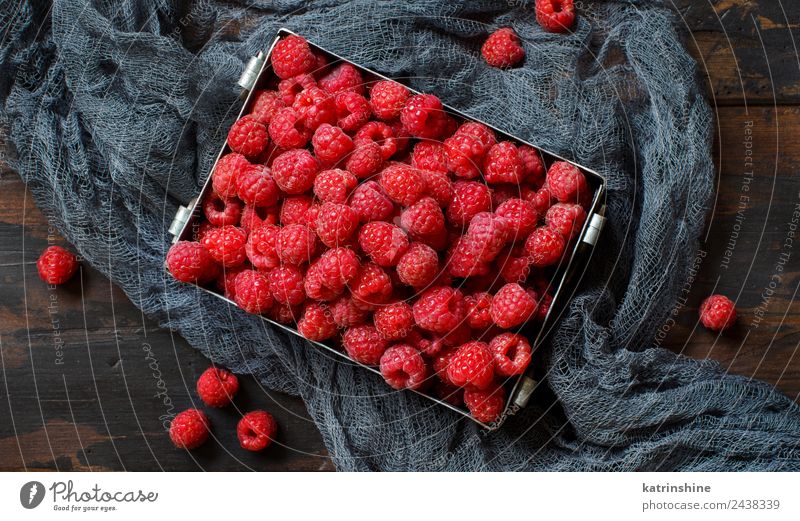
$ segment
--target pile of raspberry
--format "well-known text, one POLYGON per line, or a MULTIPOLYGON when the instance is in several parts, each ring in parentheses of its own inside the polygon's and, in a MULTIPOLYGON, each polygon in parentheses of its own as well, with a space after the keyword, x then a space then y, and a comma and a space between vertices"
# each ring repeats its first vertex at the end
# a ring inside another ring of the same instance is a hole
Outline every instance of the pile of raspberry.
POLYGON ((297 328, 304 337, 343 349, 352 360, 378 368, 392 388, 418 390, 467 408, 478 421, 496 422, 506 403, 504 384, 525 371, 532 357, 529 340, 518 332, 525 323, 543 321, 552 300, 551 280, 583 226, 591 194, 585 175, 570 163, 555 160, 548 165, 537 149, 503 138, 481 123, 454 119, 434 95, 415 94, 397 82, 368 77, 350 63, 332 64, 299 36, 288 36, 277 43, 271 56, 275 87, 254 92, 249 112, 231 127, 227 143, 230 151, 220 158, 212 175, 213 192, 201 204, 206 219, 194 231, 195 240, 175 243, 167 256, 167 267, 178 280, 211 286, 245 310, 297 328))

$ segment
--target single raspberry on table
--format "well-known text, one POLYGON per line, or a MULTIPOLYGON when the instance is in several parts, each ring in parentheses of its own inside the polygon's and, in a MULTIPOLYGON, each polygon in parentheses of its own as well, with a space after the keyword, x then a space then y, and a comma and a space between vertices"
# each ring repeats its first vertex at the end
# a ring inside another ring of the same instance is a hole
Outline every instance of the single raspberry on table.
POLYGON ((495 214, 506 219, 509 226, 509 237, 512 242, 523 240, 534 230, 538 222, 539 216, 534 204, 528 201, 518 198, 511 198, 499 205, 495 212, 495 214))
POLYGON ((297 327, 299 333, 308 340, 317 341, 323 341, 331 338, 337 334, 338 329, 329 310, 322 304, 315 302, 308 302, 305 306, 302 316, 298 322, 297 327))
POLYGON ((701 304, 699 310, 700 318, 703 325, 707 328, 713 331, 722 331, 729 328, 735 323, 737 316, 735 305, 730 299, 722 295, 714 294, 705 299, 701 304))
POLYGON ((394 134, 394 130, 390 126, 385 123, 376 121, 371 121, 362 126, 356 133, 353 140, 358 144, 370 141, 375 142, 380 147, 382 157, 385 161, 393 156, 398 150, 398 144, 394 134))
POLYGON ((279 215, 279 220, 282 225, 286 226, 292 224, 300 224, 309 225, 307 218, 307 213, 313 204, 313 199, 306 195, 297 195, 295 196, 289 196, 284 198, 279 215))
POLYGON ((446 207, 451 203, 453 196, 453 184, 447 173, 433 170, 419 170, 426 188, 426 194, 433 198, 440 207, 446 207))
POLYGON ((373 85, 370 91, 370 104, 373 112, 377 118, 385 121, 389 121, 399 117, 401 111, 406 101, 411 95, 409 89, 397 82, 389 80, 384 80, 378 82, 373 85))
POLYGON ((392 224, 382 221, 374 221, 363 225, 359 233, 358 240, 360 246, 364 253, 380 266, 387 267, 395 266, 403 254, 408 250, 409 242, 406 233, 400 228, 392 224))
POLYGON ((439 260, 436 251, 426 244, 416 242, 410 244, 409 248, 400 258, 396 267, 396 271, 401 282, 409 286, 416 288, 423 288, 431 284, 436 277, 439 271, 439 260))
POLYGON ((235 291, 234 300, 238 306, 249 313, 256 314, 266 313, 272 306, 274 301, 267 275, 258 271, 252 270, 243 270, 235 277, 235 291))
POLYGON ((347 156, 353 150, 355 146, 352 139, 340 128, 329 124, 322 124, 316 130, 312 138, 312 145, 316 156, 323 164, 330 165, 334 165, 347 156))
POLYGON ((296 97, 292 106, 305 128, 313 132, 322 124, 331 124, 337 121, 336 107, 334 99, 331 95, 316 87, 310 87, 300 92, 296 97))
POLYGON ((206 414, 199 410, 195 409, 188 409, 177 414, 173 419, 170 425, 169 434, 171 440, 176 447, 191 450, 199 447, 206 442, 209 436, 210 422, 206 414))
POLYGON ((434 287, 425 291, 413 305, 413 312, 416 323, 422 328, 435 333, 444 334, 449 332, 459 326, 466 316, 466 306, 463 294, 458 289, 450 287, 434 287))
POLYGON ((380 172, 380 184, 386 194, 394 201, 404 206, 409 206, 413 204, 425 195, 426 187, 423 176, 420 171, 409 165, 401 163, 392 163, 380 172))
POLYGON ((420 389, 426 381, 428 373, 428 367, 420 352, 412 346, 405 344, 397 344, 386 349, 380 360, 380 371, 386 382, 394 389, 420 389))
POLYGON ((499 384, 493 384, 484 390, 469 388, 465 388, 463 397, 465 404, 473 417, 479 421, 486 423, 491 423, 496 421, 500 418, 505 407, 506 397, 504 388, 499 384))
POLYGON ((269 168, 264 165, 254 164, 243 170, 236 178, 237 193, 240 199, 246 204, 258 207, 268 207, 277 204, 280 196, 280 192, 278 186, 272 176, 269 168))
POLYGON ((564 161, 557 161, 551 165, 546 175, 546 185, 550 193, 558 202, 567 203, 573 203, 580 202, 589 196, 589 187, 585 176, 576 166, 564 161))
POLYGON ((246 241, 245 249, 247 258, 254 267, 261 270, 269 270, 278 266, 281 263, 276 250, 277 239, 280 229, 277 225, 263 224, 252 230, 246 241))
POLYGON ((462 241, 466 241, 475 252, 477 252, 479 259, 483 262, 489 262, 495 259, 503 248, 510 236, 509 232, 508 221, 503 217, 487 212, 481 212, 472 217, 466 234, 463 236, 462 241))
POLYGON ((511 333, 503 333, 493 338, 489 344, 489 348, 494 358, 494 363, 495 371, 499 376, 508 377, 521 374, 526 370, 531 360, 531 347, 527 339, 522 335, 511 333))
MULTIPOLYGON (((304 282, 302 273, 298 267, 290 265, 282 265, 270 271, 268 275, 269 287, 273 297, 277 302, 290 305, 300 305, 305 299, 304 282)), ((237 284, 237 295, 239 288, 237 284)))
POLYGON ((447 364, 447 380, 454 385, 461 387, 467 386, 479 389, 485 389, 493 383, 494 377, 493 358, 488 346, 485 342, 471 341, 457 348, 447 364))
POLYGON ((453 197, 449 206, 447 207, 446 216, 448 220, 452 225, 462 227, 467 226, 476 213, 491 211, 492 205, 491 193, 489 189, 485 184, 474 181, 458 181, 453 184, 453 197))
POLYGON ((415 324, 413 313, 411 306, 407 302, 398 301, 378 308, 374 313, 373 318, 374 324, 376 328, 383 336, 386 340, 399 340, 405 338, 413 328, 415 324))
POLYGON ((444 173, 448 173, 447 162, 447 157, 443 143, 433 141, 419 141, 414 147, 411 156, 411 165, 422 170, 430 170, 444 173))
POLYGON ((525 251, 524 246, 506 247, 498 256, 495 260, 495 264, 500 275, 503 280, 510 283, 523 283, 528 277, 531 270, 531 260, 525 251))
POLYGON ((202 207, 207 221, 212 225, 217 227, 227 225, 234 225, 239 223, 241 217, 242 207, 242 202, 234 198, 223 199, 213 192, 204 200, 202 207))
POLYGON ((243 155, 236 153, 230 153, 221 157, 217 162, 212 175, 212 185, 215 192, 222 198, 231 198, 237 196, 236 183, 237 177, 251 165, 243 155))
POLYGON ((313 134, 304 126, 303 121, 295 110, 291 107, 287 107, 277 111, 272 118, 269 124, 268 129, 269 136, 276 145, 283 149, 303 148, 308 142, 313 134))
POLYGON ((465 296, 466 310, 466 321, 470 328, 477 329, 485 329, 493 324, 490 309, 491 311, 492 298, 491 294, 487 292, 479 292, 465 296))
POLYGON ((350 292, 355 304, 361 308, 367 310, 373 310, 386 303, 390 300, 394 289, 389 275, 379 265, 372 263, 366 263, 362 267, 357 276, 349 282, 350 292))
POLYGON ((210 407, 223 407, 231 403, 239 389, 239 383, 238 379, 235 375, 224 369, 215 367, 210 367, 203 372, 196 383, 196 390, 198 395, 205 404, 210 407))
POLYGON ((266 126, 251 116, 244 116, 235 122, 231 127, 228 133, 227 141, 230 148, 235 152, 251 158, 257 156, 266 149, 269 142, 269 138, 266 126))
POLYGON ((463 278, 487 275, 490 269, 489 263, 482 260, 483 252, 478 242, 470 240, 468 237, 464 236, 458 238, 448 252, 446 263, 448 273, 454 277, 463 278))
POLYGON ((371 141, 357 143, 354 150, 347 159, 345 165, 347 170, 354 174, 358 179, 365 179, 375 174, 380 170, 384 163, 383 154, 380 146, 376 143, 371 141))
POLYGON ((234 267, 242 264, 247 258, 245 246, 247 239, 247 235, 243 229, 230 225, 219 227, 208 230, 202 240, 202 244, 210 254, 213 259, 227 268, 234 267))
POLYGON ((484 160, 489 149, 478 137, 467 132, 463 132, 457 131, 454 135, 444 141, 444 148, 447 160, 447 166, 448 170, 454 173, 456 177, 467 179, 473 179, 479 177, 483 166, 484 160))
POLYGON ((401 226, 408 234, 411 239, 417 241, 425 243, 436 249, 442 249, 446 242, 445 217, 438 203, 432 197, 424 197, 402 211, 401 216, 401 226))
POLYGON ((237 436, 241 447, 246 450, 253 451, 261 451, 268 447, 276 437, 278 426, 272 415, 265 411, 257 410, 249 412, 240 419, 237 425, 237 436))
POLYGON ((320 268, 320 261, 315 261, 310 265, 305 274, 303 285, 307 297, 311 299, 323 302, 331 301, 337 298, 344 291, 344 287, 339 287, 332 289, 324 284, 325 279, 320 268))
POLYGON ((579 234, 586 220, 587 216, 586 212, 582 206, 578 204, 568 203, 557 203, 548 210, 545 216, 545 222, 548 227, 560 233, 566 241, 570 241, 579 234))
POLYGON ((276 254, 281 261, 288 264, 299 265, 309 261, 314 255, 317 249, 316 234, 306 226, 298 224, 284 226, 278 233, 276 244, 276 254))
POLYGON ((348 63, 342 63, 318 80, 318 83, 321 88, 330 94, 342 92, 353 92, 360 95, 364 95, 366 88, 361 74, 356 67, 348 63))
POLYGON ((273 164, 271 173, 276 183, 282 190, 288 194, 301 194, 311 189, 316 175, 319 170, 319 163, 309 151, 304 149, 293 149, 283 153, 276 158, 273 164))
POLYGON ((316 231, 318 236, 323 243, 330 248, 334 248, 351 243, 350 239, 358 227, 359 221, 358 216, 354 210, 345 204, 340 204, 329 202, 321 204, 317 218, 316 225, 316 231))
POLYGON ((367 181, 360 184, 354 189, 350 199, 349 205, 357 214, 362 223, 366 223, 372 221, 384 221, 390 218, 393 214, 395 209, 392 201, 383 191, 380 185, 375 181, 367 181))
POLYGON ((517 149, 520 160, 523 166, 523 175, 525 182, 533 184, 540 187, 544 181, 546 171, 543 161, 539 152, 534 148, 528 145, 519 145, 517 149))
POLYGON ((525 56, 525 52, 520 43, 519 38, 512 28, 506 27, 497 30, 490 35, 484 43, 481 49, 481 53, 485 60, 490 66, 498 68, 507 68, 515 65, 522 61, 525 56))
POLYGON ((299 36, 293 35, 289 35, 277 42, 274 47, 271 54, 271 61, 274 73, 280 78, 284 79, 304 73, 312 71, 316 65, 317 59, 311 50, 306 40, 299 36))
POLYGON ((317 86, 316 81, 312 75, 307 73, 306 73, 285 79, 279 82, 278 87, 278 91, 280 99, 285 106, 292 106, 300 93, 307 89, 317 86))
POLYGON ((356 305, 352 297, 346 296, 341 296, 331 303, 329 307, 332 318, 335 324, 341 328, 347 328, 359 325, 365 324, 369 318, 370 311, 362 309, 356 305))
POLYGON ((493 297, 490 313, 495 324, 500 327, 506 329, 514 327, 524 323, 532 317, 536 312, 538 301, 538 297, 534 290, 530 289, 527 290, 516 283, 508 283, 498 290, 493 297))
POLYGON ((484 177, 487 183, 491 184, 506 183, 510 183, 518 185, 523 181, 523 164, 520 158, 516 145, 509 141, 504 141, 496 144, 490 148, 486 155, 484 166, 484 177))
POLYGON ((366 98, 361 95, 354 92, 346 91, 336 94, 335 98, 335 102, 337 114, 337 125, 346 132, 354 133, 369 121, 372 114, 370 105, 366 98))
POLYGON ((573 0, 536 0, 535 5, 536 19, 540 26, 548 32, 559 33, 568 32, 573 25, 575 20, 575 12, 573 0))
POLYGON ((361 266, 358 256, 352 249, 345 247, 337 247, 326 251, 321 255, 318 261, 318 268, 322 277, 322 284, 339 293, 344 289, 346 285, 356 278, 360 272, 361 266))
POLYGON ((449 123, 441 101, 436 96, 428 94, 417 94, 408 99, 401 111, 400 116, 403 126, 411 136, 423 139, 441 139, 447 131, 449 123))
POLYGON ((379 365, 381 357, 388 347, 388 341, 385 340, 373 325, 366 324, 354 326, 345 330, 342 337, 342 342, 346 352, 354 361, 367 365, 379 365))
POLYGON ((259 90, 254 93, 250 112, 250 116, 263 125, 268 125, 275 113, 285 105, 279 93, 274 91, 266 90, 259 90))
MULTIPOLYGON (((37 261, 37 270, 40 278, 48 284, 55 285, 63 284, 73 276, 79 267, 77 258, 74 254, 59 246, 50 246, 42 252, 37 261)), ((176 249, 177 244, 170 249, 167 258, 167 263, 171 271, 176 278, 185 282, 193 281, 207 273, 211 276, 207 280, 213 279, 216 275, 216 271, 212 271, 205 258, 193 248, 182 246, 176 249), (170 256, 174 249, 173 264, 170 265, 170 256), (173 265, 176 269, 172 270, 173 265)))
POLYGON ((558 232, 548 227, 544 226, 535 229, 530 235, 526 241, 525 246, 525 250, 531 260, 532 266, 539 268, 555 265, 560 261, 564 254, 566 246, 563 236, 558 232))

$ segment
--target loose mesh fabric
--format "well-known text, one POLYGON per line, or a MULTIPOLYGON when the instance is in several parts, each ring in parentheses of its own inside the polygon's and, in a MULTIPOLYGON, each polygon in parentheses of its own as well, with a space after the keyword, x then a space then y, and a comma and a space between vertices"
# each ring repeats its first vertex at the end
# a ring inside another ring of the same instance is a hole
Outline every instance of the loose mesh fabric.
POLYGON ((150 317, 178 332, 213 361, 240 373, 253 373, 266 387, 302 396, 340 470, 790 470, 799 468, 800 416, 794 403, 767 385, 727 374, 715 363, 685 359, 654 345, 655 332, 671 312, 694 255, 714 184, 711 156, 712 114, 694 79, 695 65, 682 46, 671 11, 660 3, 640 1, 584 2, 572 34, 547 34, 535 23, 532 0, 519 8, 515 2, 337 2, 94 1, 62 0, 49 10, 38 2, 5 2, 2 8, 3 45, 0 54, 3 121, 16 153, 10 162, 29 185, 39 206, 89 263, 106 274, 150 317), (354 61, 432 93, 465 112, 597 170, 608 179, 608 224, 587 276, 538 362, 546 365, 548 389, 493 434, 423 398, 391 390, 375 375, 343 362, 165 274, 161 266, 171 240, 166 231, 178 206, 196 196, 239 106, 235 84, 248 57, 265 48, 283 25, 354 61), (486 67, 478 48, 492 29, 511 25, 525 42, 524 66, 506 72, 486 67))

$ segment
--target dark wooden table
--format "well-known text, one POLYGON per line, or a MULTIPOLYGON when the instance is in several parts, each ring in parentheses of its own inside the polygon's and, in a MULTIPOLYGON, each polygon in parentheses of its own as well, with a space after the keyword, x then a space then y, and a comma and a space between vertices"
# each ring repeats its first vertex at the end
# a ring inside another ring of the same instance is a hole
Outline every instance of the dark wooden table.
MULTIPOLYGON (((156 470, 333 470, 319 434, 299 399, 263 390, 252 378, 244 378, 239 407, 270 409, 281 424, 280 444, 261 454, 248 454, 238 448, 233 428, 238 414, 233 409, 211 412, 218 441, 190 454, 172 448, 163 428, 165 417, 192 404, 194 380, 209 364, 181 338, 147 320, 110 281, 84 265, 81 275, 62 289, 51 291, 36 278, 35 259, 48 242, 62 243, 35 206, 18 176, 5 166, 0 173, 0 278, 3 284, 0 293, 0 470, 156 470)), ((796 174, 800 165, 800 64, 796 47, 800 42, 800 4, 738 0, 683 0, 675 3, 687 29, 687 44, 697 59, 717 114, 716 164, 719 178, 717 200, 703 249, 706 253, 688 301, 661 344, 690 357, 718 359, 730 372, 765 380, 796 400, 800 394, 800 305, 795 298, 800 284, 796 259, 800 252, 800 242, 787 247, 793 213, 800 209, 800 183, 796 174), (696 326, 697 303, 713 289, 738 298, 740 318, 736 331, 719 338, 696 326), (782 272, 776 267, 789 256, 782 272)))

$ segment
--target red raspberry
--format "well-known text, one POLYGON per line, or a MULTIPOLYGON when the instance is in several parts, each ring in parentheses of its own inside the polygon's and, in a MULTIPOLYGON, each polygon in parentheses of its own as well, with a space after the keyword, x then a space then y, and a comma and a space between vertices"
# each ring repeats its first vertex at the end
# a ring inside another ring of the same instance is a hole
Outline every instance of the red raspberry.
POLYGON ((367 123, 372 115, 369 103, 363 96, 354 92, 347 91, 339 93, 335 96, 335 102, 337 114, 337 125, 346 132, 353 133, 367 123))
POLYGON ((428 332, 424 332, 418 328, 413 328, 404 341, 421 352, 424 356, 435 359, 443 350, 449 349, 445 344, 443 338, 437 335, 432 335, 428 332))
MULTIPOLYGON (((306 297, 303 285, 303 275, 298 267, 290 265, 283 265, 270 271, 268 275, 269 283, 269 288, 274 299, 278 302, 290 305, 298 305, 302 303, 306 297)), ((239 288, 237 283, 237 292, 238 294, 239 288)))
POLYGON ((460 346, 447 364, 447 377, 449 382, 460 387, 468 386, 479 389, 486 389, 492 384, 494 379, 493 358, 487 344, 479 341, 473 341, 460 346))
POLYGON ((578 235, 583 227, 587 216, 586 211, 578 204, 559 203, 552 206, 547 212, 545 216, 546 226, 560 233, 566 241, 570 241, 578 235))
POLYGON ((321 124, 331 124, 336 122, 337 118, 334 98, 318 87, 311 87, 304 90, 297 95, 292 106, 298 116, 303 123, 304 127, 312 131, 316 130, 321 124))
POLYGON ((379 308, 374 313, 373 318, 375 326, 385 339, 390 340, 399 340, 405 338, 410 332, 415 325, 413 313, 411 306, 407 303, 402 301, 386 305, 379 308))
POLYGON ((360 179, 365 179, 378 172, 383 165, 384 161, 380 146, 374 142, 362 142, 356 144, 355 149, 346 162, 346 169, 351 172, 360 179))
POLYGON ((434 287, 425 291, 413 305, 414 317, 418 325, 424 329, 437 333, 444 334, 456 328, 464 319, 466 315, 466 306, 463 294, 457 289, 449 287, 434 287))
POLYGON ((348 244, 350 238, 358 227, 359 221, 358 216, 355 211, 347 205, 327 202, 321 206, 317 217, 316 228, 317 234, 322 242, 327 246, 331 248, 348 244))
POLYGON ((275 302, 271 308, 266 313, 267 317, 278 323, 287 325, 295 323, 300 314, 299 311, 298 306, 292 306, 276 302, 275 302))
POLYGON ((288 264, 299 265, 310 260, 314 255, 317 246, 315 233, 304 225, 295 224, 289 225, 281 229, 276 240, 276 251, 277 255, 281 261, 288 264))
POLYGON ((408 344, 397 344, 388 348, 383 354, 380 360, 380 371, 386 382, 394 389, 420 389, 426 381, 428 373, 427 364, 418 350, 408 344))
POLYGON ((272 415, 264 411, 258 410, 249 412, 240 419, 237 425, 237 436, 241 447, 246 450, 255 452, 263 450, 269 446, 277 435, 277 424, 272 415))
POLYGON ((477 178, 480 174, 484 160, 489 148, 483 144, 479 138, 467 133, 461 133, 457 131, 456 134, 444 141, 444 147, 446 155, 448 169, 454 173, 456 177, 467 179, 472 179, 477 178))
POLYGON ((449 123, 441 102, 436 96, 428 94, 418 94, 408 99, 403 108, 400 116, 403 126, 411 136, 424 139, 440 139, 447 130, 449 123))
POLYGON ((271 61, 274 72, 279 78, 284 79, 311 71, 316 67, 317 60, 305 39, 299 36, 293 35, 289 35, 279 41, 274 47, 271 54, 271 61))
POLYGON ((306 272, 304 280, 304 290, 308 298, 319 301, 330 301, 338 297, 344 291, 344 287, 339 287, 334 290, 328 287, 324 284, 325 280, 320 267, 320 263, 318 261, 311 264, 306 272))
POLYGON ((374 181, 366 181, 356 187, 350 198, 350 206, 358 215, 362 223, 373 221, 381 221, 390 218, 394 212, 394 203, 384 194, 382 189, 378 183, 374 181))
POLYGON ((348 63, 342 63, 329 72, 323 77, 319 79, 318 83, 321 88, 330 94, 348 91, 356 93, 363 96, 366 89, 361 75, 357 68, 348 63))
POLYGON ((294 149, 283 153, 275 159, 272 169, 272 174, 275 181, 282 190, 289 194, 301 194, 311 189, 316 175, 319 169, 319 163, 310 152, 304 149, 294 149))
POLYGON ((535 228, 538 222, 539 216, 533 203, 519 198, 511 198, 500 204, 495 212, 495 214, 506 219, 509 229, 510 241, 516 241, 525 239, 535 228))
POLYGON ((441 209, 438 204, 433 198, 428 197, 424 197, 404 210, 401 215, 401 226, 408 234, 411 239, 417 241, 425 243, 436 249, 440 249, 444 247, 446 239, 445 219, 441 209))
POLYGON ((519 157, 523 166, 523 176, 526 182, 539 186, 544 182, 545 174, 545 167, 540 154, 536 149, 528 145, 521 145, 517 148, 519 157))
POLYGON ((497 143, 496 137, 493 130, 480 122, 469 121, 464 123, 457 129, 456 134, 463 135, 469 135, 478 139, 487 152, 491 147, 497 143))
POLYGON ((525 56, 525 52, 521 45, 518 37, 512 28, 505 27, 497 30, 490 35, 481 48, 481 52, 485 60, 490 66, 498 68, 507 68, 515 65, 522 61, 525 56))
POLYGON ((280 194, 278 187, 273 178, 268 167, 261 165, 252 165, 240 173, 236 180, 237 193, 240 199, 247 204, 259 207, 266 207, 275 205, 278 201, 280 194))
POLYGON ((210 229, 203 238, 202 244, 210 254, 213 259, 225 267, 234 267, 243 263, 247 257, 245 247, 247 239, 247 234, 240 228, 233 226, 222 226, 224 227, 210 229))
POLYGON ((471 340, 472 338, 472 332, 466 322, 462 322, 459 326, 448 332, 442 336, 442 341, 443 345, 451 347, 461 345, 471 340))
POLYGON ((368 320, 370 312, 362 309, 357 306, 352 298, 343 296, 339 298, 330 305, 330 312, 335 323, 338 327, 347 328, 364 324, 368 320))
POLYGON ((225 270, 220 270, 219 274, 216 279, 216 288, 227 298, 231 300, 235 300, 235 277, 246 268, 243 266, 238 267, 225 270))
POLYGON ((253 270, 242 270, 236 277, 234 282, 235 286, 235 301, 238 306, 249 313, 256 314, 266 313, 273 304, 273 297, 269 287, 268 277, 263 273, 253 270))
POLYGON ((385 121, 389 121, 398 118, 406 101, 410 96, 410 91, 404 86, 397 82, 389 80, 384 80, 378 82, 373 85, 370 91, 370 102, 372 110, 377 118, 385 121))
POLYGON ((328 124, 322 124, 317 129, 312 139, 312 143, 315 155, 324 164, 329 165, 333 165, 337 163, 345 157, 353 150, 355 145, 350 137, 346 135, 342 129, 328 124))
POLYGON ((508 377, 521 374, 525 371, 531 360, 531 347, 527 339, 522 335, 511 333, 503 333, 493 338, 489 344, 489 348, 493 355, 495 371, 499 376, 508 377))
POLYGON ((263 224, 252 230, 247 239, 245 249, 247 258, 255 268, 263 270, 269 270, 276 267, 281 263, 276 251, 276 245, 277 239, 280 229, 277 225, 263 224))
POLYGON ((257 156, 266 149, 269 139, 266 127, 251 116, 244 116, 235 122, 231 127, 228 134, 227 141, 230 148, 235 152, 251 158, 257 156))
POLYGON ((282 103, 286 106, 292 106, 300 93, 307 89, 318 86, 317 85, 316 81, 312 75, 305 73, 280 81, 278 85, 278 90, 282 103))
MULTIPOLYGON (((176 279, 186 282, 192 282, 200 278, 204 281, 213 279, 217 274, 212 260, 208 259, 193 247, 185 246, 177 247, 180 242, 171 247, 167 257, 167 264, 176 279)), ((50 246, 42 252, 37 261, 37 269, 41 280, 51 285, 60 285, 69 280, 75 273, 79 266, 76 256, 60 246, 50 246)))
POLYGON ((242 205, 240 201, 236 199, 223 199, 213 192, 205 199, 202 206, 204 214, 209 223, 215 226, 233 225, 238 224, 241 217, 242 205))
POLYGON ((490 262, 496 258, 506 243, 509 236, 509 229, 507 221, 503 218, 488 212, 481 212, 472 217, 467 233, 462 240, 468 242, 482 262, 490 262))
POLYGON ((230 153, 221 157, 217 162, 212 175, 212 185, 216 193, 223 198, 231 198, 237 196, 236 187, 236 178, 251 165, 243 155, 236 153, 230 153))
POLYGON ((178 448, 191 450, 197 448, 206 442, 209 436, 210 423, 205 413, 196 409, 188 409, 176 415, 170 425, 169 433, 171 441, 178 448))
POLYGON ((504 329, 512 328, 525 322, 535 314, 536 310, 538 297, 533 290, 526 290, 517 283, 510 283, 503 286, 492 298, 491 315, 495 324, 504 329))
POLYGON ((473 181, 458 181, 453 184, 453 197, 451 203, 447 208, 446 215, 449 222, 455 226, 467 226, 473 217, 480 212, 491 211, 492 200, 490 191, 488 187, 481 183, 473 181))
POLYGON ((536 0, 535 5, 536 17, 537 21, 542 28, 549 32, 558 33, 568 32, 573 25, 575 20, 575 13, 573 0, 536 0))
POLYGON ((493 384, 488 389, 484 390, 468 388, 464 388, 464 402, 473 417, 477 420, 487 424, 497 421, 501 416, 505 407, 506 397, 504 388, 498 384, 493 384))
POLYGON ((523 164, 518 153, 516 145, 507 140, 496 144, 490 148, 486 156, 484 166, 484 177, 487 183, 493 184, 504 183, 520 184, 523 179, 523 164))
POLYGON ((285 197, 281 207, 279 220, 281 224, 285 226, 291 224, 303 224, 308 225, 307 216, 308 210, 312 207, 313 201, 311 197, 304 195, 285 197))
POLYGON ((387 160, 396 153, 398 148, 393 129, 388 125, 384 123, 376 121, 371 121, 362 126, 356 133, 354 139, 357 144, 370 141, 375 142, 381 149, 382 159, 387 160))
POLYGON ((248 235, 256 228, 264 224, 277 224, 279 220, 278 216, 279 212, 277 205, 268 208, 262 207, 256 207, 252 205, 245 205, 240 220, 240 226, 248 235))
POLYGON ((448 373, 448 367, 450 362, 457 351, 457 348, 445 347, 435 354, 432 359, 431 364, 433 370, 440 380, 450 385, 455 385, 449 380, 448 373))
POLYGON ((358 182, 357 178, 351 173, 345 170, 337 169, 321 171, 315 179, 313 189, 317 198, 323 202, 327 202, 339 204, 345 204, 352 190, 357 186, 358 182))
POLYGON ((381 172, 380 183, 386 194, 394 201, 404 206, 409 206, 413 204, 425 195, 426 188, 423 177, 419 171, 411 166, 400 163, 392 163, 381 172))
POLYGON ((258 90, 253 95, 253 100, 251 105, 250 116, 263 125, 268 125, 276 112, 285 106, 279 94, 275 91, 263 90, 258 90))
POLYGON ((439 172, 447 173, 447 158, 443 144, 431 141, 420 141, 414 147, 412 154, 411 162, 412 166, 422 170, 431 170, 439 172))
POLYGON ((298 322, 297 327, 299 333, 308 340, 316 341, 320 342, 331 338, 336 335, 338 330, 328 309, 324 305, 314 302, 309 302, 305 306, 302 316, 298 322))
POLYGON ((519 283, 524 282, 530 274, 531 260, 525 252, 524 246, 517 246, 512 248, 510 247, 503 250, 498 256, 496 260, 496 264, 497 270, 504 281, 512 283, 514 282, 519 283))
POLYGON ((224 369, 215 367, 210 367, 203 372, 199 378, 196 385, 196 390, 198 395, 205 404, 210 407, 223 407, 230 404, 239 389, 239 383, 238 379, 235 375, 224 369))
POLYGON ((404 128, 399 118, 397 118, 387 123, 392 130, 397 146, 397 151, 396 155, 401 155, 408 150, 412 139, 410 135, 404 128))
POLYGON ((373 310, 379 306, 388 302, 391 298, 393 291, 393 286, 389 275, 379 266, 373 263, 366 263, 361 269, 357 276, 349 283, 350 291, 356 305, 361 308, 367 310, 373 310))
POLYGON ((561 259, 564 253, 566 246, 565 240, 561 234, 554 230, 548 227, 539 227, 533 231, 526 241, 525 246, 525 250, 531 259, 531 264, 535 267, 541 268, 557 264, 561 259))
POLYGON ((492 204, 494 208, 499 208, 500 205, 510 199, 519 198, 522 196, 522 187, 516 185, 506 184, 502 184, 494 187, 492 191, 492 204))
POLYGON ((447 264, 448 271, 452 276, 461 278, 488 275, 490 268, 488 263, 482 260, 483 250, 478 242, 470 240, 466 237, 462 237, 457 240, 448 253, 447 264))
POLYGON ((533 203, 539 216, 545 215, 547 211, 556 201, 551 195, 549 189, 545 186, 534 192, 529 192, 525 199, 533 203))
POLYGON ((551 195, 560 202, 565 202, 572 203, 579 202, 590 194, 588 184, 584 175, 577 167, 569 163, 562 161, 557 161, 552 164, 549 169, 546 176, 546 185, 551 195))
POLYGON ((701 304, 699 309, 700 319, 703 325, 707 328, 713 331, 722 331, 731 327, 735 323, 737 316, 735 305, 730 299, 722 295, 717 294, 707 297, 701 304))
POLYGON ((322 283, 329 288, 339 293, 343 290, 345 286, 357 277, 361 269, 361 265, 357 255, 351 248, 339 247, 330 249, 321 255, 318 262, 318 268, 322 277, 322 283))
POLYGON ((551 308, 553 299, 553 295, 548 293, 544 293, 541 297, 538 304, 537 311, 535 318, 541 322, 545 320, 551 308))
POLYGON ((361 249, 377 264, 381 266, 388 267, 395 266, 398 262, 400 258, 408 249, 409 243, 408 238, 403 230, 398 227, 386 222, 380 221, 375 221, 366 224, 361 228, 358 239, 361 249))
POLYGON ((426 193, 434 199, 442 207, 446 207, 451 203, 453 196, 453 184, 446 173, 432 170, 419 170, 426 187, 426 193))
POLYGON ((305 146, 311 137, 311 132, 303 125, 303 121, 294 109, 290 107, 286 107, 277 111, 270 122, 268 128, 269 136, 277 146, 283 149, 301 148, 305 146))
MULTIPOLYGON (((202 284, 214 279, 219 272, 219 268, 205 248, 200 243, 185 241, 180 241, 171 246, 166 258, 167 267, 172 275, 181 282, 195 282, 202 284)), ((57 246, 50 246, 37 261, 40 277, 49 284, 61 284, 70 278, 77 269, 78 265, 74 255, 57 246)))
POLYGON ((342 338, 344 347, 348 355, 357 362, 367 365, 379 365, 381 357, 388 347, 388 342, 381 335, 373 325, 360 325, 346 329, 342 338))
POLYGON ((401 256, 397 264, 396 270, 400 281, 407 285, 417 288, 423 288, 431 284, 439 271, 438 255, 430 246, 420 243, 412 243, 409 247, 407 252, 401 256))
POLYGON ((465 296, 465 300, 467 313, 466 318, 469 327, 475 329, 485 329, 493 324, 490 311, 492 300, 492 296, 487 292, 479 292, 472 295, 465 296))

